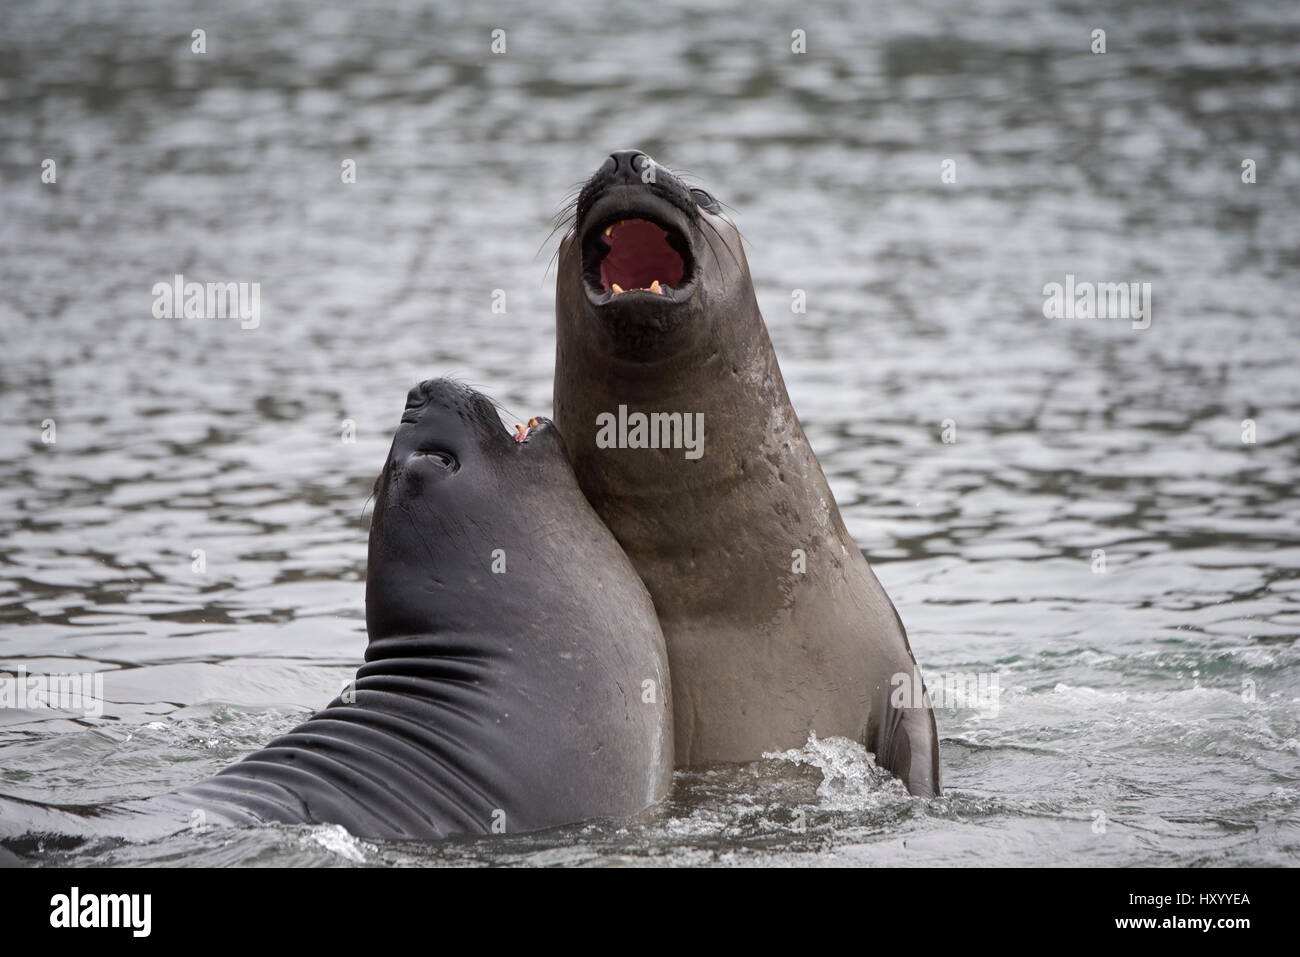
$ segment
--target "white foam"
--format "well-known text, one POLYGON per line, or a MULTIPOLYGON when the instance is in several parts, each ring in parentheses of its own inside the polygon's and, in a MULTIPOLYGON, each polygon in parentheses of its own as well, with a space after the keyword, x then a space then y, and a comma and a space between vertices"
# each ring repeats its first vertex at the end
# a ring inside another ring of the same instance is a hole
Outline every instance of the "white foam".
POLYGON ((314 842, 329 851, 355 863, 366 863, 365 851, 376 852, 376 848, 361 841, 340 825, 320 825, 313 828, 310 835, 314 842))
POLYGON ((856 809, 874 804, 883 793, 906 795, 905 787, 889 772, 877 766, 873 755, 862 745, 845 737, 833 736, 820 741, 814 731, 810 731, 807 743, 803 747, 782 752, 765 752, 762 758, 815 767, 821 771, 823 779, 817 790, 822 806, 841 809, 856 809))

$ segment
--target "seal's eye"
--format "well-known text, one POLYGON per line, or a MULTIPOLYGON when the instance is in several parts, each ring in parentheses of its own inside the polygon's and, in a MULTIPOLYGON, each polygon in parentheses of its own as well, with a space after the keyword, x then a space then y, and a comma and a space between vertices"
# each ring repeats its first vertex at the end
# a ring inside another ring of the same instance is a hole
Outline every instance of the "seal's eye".
POLYGON ((716 212, 720 209, 720 205, 716 199, 708 192, 702 189, 692 187, 691 192, 692 196, 700 207, 710 212, 716 212))
POLYGON ((450 453, 440 450, 420 450, 412 454, 427 461, 438 468, 449 472, 456 471, 459 466, 455 457, 450 453))

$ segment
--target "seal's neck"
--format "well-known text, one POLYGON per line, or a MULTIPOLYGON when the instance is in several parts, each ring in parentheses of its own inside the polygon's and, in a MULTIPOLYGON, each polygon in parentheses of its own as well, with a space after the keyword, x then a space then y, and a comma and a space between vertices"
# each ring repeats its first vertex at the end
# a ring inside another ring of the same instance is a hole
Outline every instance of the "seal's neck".
POLYGON ((585 491, 593 468, 610 475, 618 494, 635 494, 638 488, 654 496, 667 491, 698 490, 701 486, 731 484, 760 459, 777 470, 792 469, 805 473, 828 497, 830 492, 791 403, 773 346, 751 289, 743 300, 713 306, 701 321, 702 335, 688 348, 659 359, 636 361, 616 358, 592 348, 589 341, 562 327, 556 378, 556 410, 585 491), (693 457, 650 451, 604 455, 598 420, 603 415, 616 415, 622 407, 638 412, 693 415, 702 420, 704 435, 702 454, 693 457))
MULTIPOLYGON (((789 565, 792 549, 826 548, 838 557, 848 537, 828 485, 791 404, 769 336, 750 292, 747 302, 730 303, 707 317, 707 331, 693 349, 660 362, 634 363, 565 354, 575 343, 561 342, 556 381, 556 412, 584 492, 628 553, 655 598, 661 616, 671 617, 675 605, 723 600, 723 593, 748 593, 744 562, 727 562, 728 555, 770 553, 773 564, 789 565), (700 413, 703 427, 703 454, 691 461, 675 448, 610 448, 598 441, 597 416, 616 412, 621 404, 639 412, 700 413), (718 589, 674 589, 671 584, 696 563, 707 563, 718 589)), ((754 595, 751 603, 757 615, 774 596, 754 595)))

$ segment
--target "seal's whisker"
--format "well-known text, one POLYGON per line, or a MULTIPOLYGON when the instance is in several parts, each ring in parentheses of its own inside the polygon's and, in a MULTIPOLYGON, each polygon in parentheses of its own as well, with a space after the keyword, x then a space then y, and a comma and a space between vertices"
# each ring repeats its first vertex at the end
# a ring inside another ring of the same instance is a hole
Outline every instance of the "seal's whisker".
POLYGON ((748 244, 747 236, 732 222, 732 227, 735 231, 739 240, 743 246, 748 244))
MULTIPOLYGON (((563 241, 572 230, 575 224, 572 214, 566 219, 556 222, 551 230, 539 246, 534 256, 535 260, 541 254, 543 250, 560 231, 564 231, 563 241)), ((559 246, 557 243, 557 253, 559 246)))
MULTIPOLYGON (((546 277, 550 272, 551 268, 555 265, 561 248, 561 244, 557 244, 555 249, 550 258, 547 266, 543 274, 543 283, 546 277)), ((539 255, 541 250, 539 249, 539 255)))
MULTIPOLYGON (((726 242, 726 240, 712 223, 705 219, 701 218, 701 222, 708 226, 710 231, 721 241, 728 254, 737 267, 741 267, 741 262, 734 252, 726 242)), ((714 255, 717 255, 713 245, 712 241, 707 239, 707 234, 704 234, 710 246, 714 251, 714 255)), ((739 236, 739 229, 736 234, 739 236)))
MULTIPOLYGON (((552 217, 552 228, 535 253, 534 259, 541 255, 544 249, 558 233, 563 233, 561 243, 573 230, 576 226, 578 201, 584 184, 578 183, 573 186, 558 210, 552 217)), ((558 251, 558 243, 555 255, 553 254, 544 274, 548 273, 558 251)))
POLYGON ((377 477, 371 492, 363 502, 359 513, 359 517, 365 517, 367 507, 372 505, 378 493, 379 486, 383 477, 382 473, 377 477))

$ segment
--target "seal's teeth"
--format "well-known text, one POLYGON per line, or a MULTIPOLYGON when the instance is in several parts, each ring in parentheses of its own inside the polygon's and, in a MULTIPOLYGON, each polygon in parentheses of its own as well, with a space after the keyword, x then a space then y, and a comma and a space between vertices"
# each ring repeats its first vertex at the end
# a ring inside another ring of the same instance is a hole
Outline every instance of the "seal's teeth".
POLYGON ((514 426, 517 432, 522 433, 525 431, 525 426, 521 424, 516 423, 514 426))
POLYGON ((616 283, 611 284, 612 294, 616 296, 624 292, 624 290, 616 283))
POLYGON ((662 293, 661 287, 659 281, 655 280, 650 284, 649 291, 653 293, 660 294, 662 293))
POLYGON ((604 232, 604 236, 609 237, 611 236, 614 228, 614 224, 610 224, 604 232))
POLYGON ((535 417, 531 417, 528 423, 528 428, 534 428, 538 426, 538 419, 535 417))

